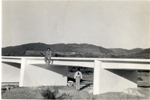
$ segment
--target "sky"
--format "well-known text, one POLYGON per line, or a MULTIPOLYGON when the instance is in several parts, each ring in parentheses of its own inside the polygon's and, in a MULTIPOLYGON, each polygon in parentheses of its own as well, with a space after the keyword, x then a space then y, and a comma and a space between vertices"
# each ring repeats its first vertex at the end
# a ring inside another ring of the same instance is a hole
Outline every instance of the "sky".
POLYGON ((39 42, 48 44, 63 43, 87 43, 108 48, 123 48, 127 49, 140 48, 150 48, 150 19, 149 21, 150 15, 150 2, 146 1, 72 1, 50 1, 46 0, 42 1, 40 0, 20 1, 16 1, 12 0, 12 1, 7 0, 2 2, 2 47, 12 46, 24 44, 29 43, 35 43, 39 42))

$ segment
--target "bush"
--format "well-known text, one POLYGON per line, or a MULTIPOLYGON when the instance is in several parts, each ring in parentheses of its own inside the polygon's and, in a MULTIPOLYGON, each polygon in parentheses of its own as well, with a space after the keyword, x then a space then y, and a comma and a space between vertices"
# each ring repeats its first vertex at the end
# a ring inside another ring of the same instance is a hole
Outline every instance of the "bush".
POLYGON ((67 99, 71 98, 71 96, 65 93, 61 94, 59 92, 57 88, 53 89, 52 89, 48 87, 46 89, 42 89, 41 92, 42 96, 46 99, 67 99))

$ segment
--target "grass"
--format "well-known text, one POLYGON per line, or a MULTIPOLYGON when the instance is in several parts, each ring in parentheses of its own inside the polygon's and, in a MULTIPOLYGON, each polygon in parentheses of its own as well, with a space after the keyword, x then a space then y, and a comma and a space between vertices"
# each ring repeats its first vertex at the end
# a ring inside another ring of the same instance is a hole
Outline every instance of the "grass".
POLYGON ((39 91, 38 93, 39 90, 34 88, 24 87, 17 87, 19 88, 14 88, 10 90, 4 91, 6 92, 2 94, 2 99, 31 99, 38 98, 42 98, 42 95, 41 97, 39 91))

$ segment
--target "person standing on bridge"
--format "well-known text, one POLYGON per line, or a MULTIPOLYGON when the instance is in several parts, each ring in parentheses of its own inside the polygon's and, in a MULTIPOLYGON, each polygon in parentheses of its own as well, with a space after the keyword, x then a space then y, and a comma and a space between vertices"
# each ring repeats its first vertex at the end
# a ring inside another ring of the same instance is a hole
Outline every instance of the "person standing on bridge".
POLYGON ((80 90, 80 81, 82 78, 82 73, 81 73, 79 68, 77 68, 77 71, 75 73, 74 78, 76 81, 76 89, 79 90, 80 90))
POLYGON ((45 56, 45 60, 46 64, 50 64, 51 61, 52 51, 50 48, 47 48, 46 55, 45 56))

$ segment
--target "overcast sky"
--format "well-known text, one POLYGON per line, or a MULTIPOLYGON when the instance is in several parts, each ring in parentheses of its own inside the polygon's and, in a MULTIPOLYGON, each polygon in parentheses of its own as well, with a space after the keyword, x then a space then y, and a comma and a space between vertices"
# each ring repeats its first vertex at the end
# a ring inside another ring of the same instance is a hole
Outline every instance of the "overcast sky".
POLYGON ((130 49, 139 47, 140 48, 146 48, 150 47, 150 24, 149 26, 150 20, 150 3, 145 1, 141 2, 133 1, 75 1, 36 1, 31 1, 3 1, 2 4, 2 47, 10 46, 19 45, 27 43, 40 42, 48 44, 63 43, 87 43, 105 47, 106 48, 123 48, 130 49))

